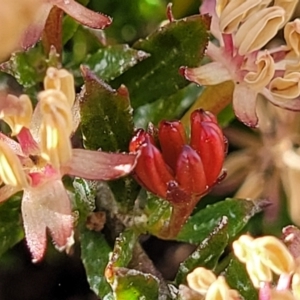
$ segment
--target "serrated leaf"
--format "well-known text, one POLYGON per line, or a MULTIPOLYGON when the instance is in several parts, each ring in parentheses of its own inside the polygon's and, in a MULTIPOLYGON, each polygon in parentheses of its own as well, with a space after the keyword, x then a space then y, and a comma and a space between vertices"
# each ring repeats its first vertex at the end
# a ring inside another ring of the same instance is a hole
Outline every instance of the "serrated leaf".
POLYGON ((160 99, 152 103, 139 107, 134 113, 134 122, 136 127, 141 128, 147 128, 148 123, 150 122, 157 126, 162 119, 168 120, 172 120, 181 118, 183 113, 186 111, 195 100, 199 94, 202 88, 195 85, 196 84, 191 84, 186 87, 180 90, 173 95, 169 97, 164 99, 160 99))
MULTIPOLYGON (((80 108, 81 110, 81 127, 84 139, 84 144, 86 148, 96 150, 100 148, 104 151, 111 151, 115 152, 124 151, 128 151, 128 146, 134 130, 133 126, 132 111, 128 95, 126 89, 119 91, 114 90, 95 76, 95 75, 86 68, 83 69, 85 83, 85 87, 81 94, 80 108)), ((138 189, 137 183, 132 178, 122 178, 109 183, 112 190, 115 195, 116 201, 120 204, 119 207, 123 213, 131 210, 137 195, 138 189)))
POLYGON ((205 208, 199 211, 190 217, 176 238, 179 241, 197 244, 207 237, 210 233, 225 215, 228 219, 228 230, 229 240, 234 239, 247 223, 252 216, 260 212, 264 203, 261 202, 255 203, 249 200, 241 199, 231 199, 230 198, 212 205, 209 205, 205 208))
POLYGON ((83 74, 85 85, 85 87, 80 95, 81 127, 84 138, 84 144, 87 149, 97 150, 100 148, 104 151, 127 151, 130 139, 133 134, 133 128, 132 111, 128 95, 125 90, 117 91, 113 89, 98 78, 87 68, 83 68, 83 74))
POLYGON ((20 241, 24 238, 24 233, 22 225, 21 216, 21 199, 16 197, 15 197, 8 200, 0 205, 0 255, 1 255, 20 241))
POLYGON ((212 231, 208 237, 204 239, 196 249, 185 261, 180 264, 178 272, 176 276, 175 281, 177 285, 184 283, 186 279, 186 275, 192 271, 197 267, 204 267, 209 269, 213 269, 216 265, 220 257, 228 243, 227 223, 227 219, 225 216, 220 222, 216 228, 212 231))
POLYGON ((104 275, 105 268, 108 262, 111 249, 106 240, 104 236, 100 233, 88 230, 84 228, 80 231, 81 251, 81 258, 83 262, 86 272, 88 281, 91 288, 99 297, 103 297, 111 291, 110 285, 107 282, 104 275))
POLYGON ((106 81, 112 80, 123 73, 128 69, 132 67, 149 56, 148 54, 143 51, 130 48, 128 45, 112 45, 107 47, 100 49, 95 53, 91 55, 89 55, 83 63, 85 65, 96 75, 103 80, 106 81))
POLYGON ((155 300, 159 299, 159 293, 158 295, 159 287, 159 282, 157 278, 150 274, 145 274, 141 272, 124 268, 117 268, 115 272, 115 276, 116 280, 113 286, 115 300, 123 300, 127 299, 134 300, 155 300))
POLYGON ((208 35, 207 31, 209 20, 205 17, 197 15, 180 20, 172 22, 159 29, 144 40, 139 41, 133 45, 133 48, 144 51, 150 54, 151 56, 130 69, 122 75, 112 82, 113 87, 117 87, 124 83, 128 89, 130 94, 132 107, 135 108, 162 98, 167 98, 190 83, 179 74, 179 67, 184 66, 195 67, 199 65, 203 56, 204 51, 208 41, 208 35))
POLYGON ((245 299, 257 300, 258 298, 258 293, 256 289, 254 288, 252 283, 247 273, 245 266, 235 257, 233 257, 230 262, 228 266, 225 270, 225 274, 226 280, 229 285, 232 289, 236 289, 244 298, 245 299))

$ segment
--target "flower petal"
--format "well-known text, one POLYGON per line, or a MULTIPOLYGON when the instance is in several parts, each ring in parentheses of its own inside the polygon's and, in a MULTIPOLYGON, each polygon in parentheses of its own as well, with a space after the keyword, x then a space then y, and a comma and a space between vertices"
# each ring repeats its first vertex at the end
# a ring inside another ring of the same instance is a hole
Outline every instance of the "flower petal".
POLYGON ((103 14, 97 13, 86 8, 80 4, 73 0, 49 0, 50 3, 57 6, 77 21, 86 26, 97 29, 103 29, 111 24, 112 20, 111 18, 103 14))
POLYGON ((279 7, 269 7, 263 9, 255 14, 250 16, 240 27, 237 32, 235 38, 235 44, 238 49, 239 55, 243 55, 260 49, 277 34, 279 28, 284 24, 284 20, 285 12, 283 8, 279 7))
POLYGON ((66 174, 82 177, 86 179, 97 180, 109 180, 118 178, 127 174, 133 169, 136 163, 137 155, 132 154, 110 153, 80 149, 72 149, 72 159, 64 165, 63 164, 62 171, 65 175, 66 174))
POLYGON ((242 84, 237 85, 236 83, 233 95, 233 106, 235 113, 235 114, 239 119, 241 121, 246 125, 250 127, 256 127, 258 122, 258 119, 256 113, 256 104, 257 92, 252 89, 246 85, 242 84))
POLYGON ((200 85, 214 85, 229 80, 231 80, 231 76, 227 69, 220 63, 218 62, 212 62, 205 65, 195 68, 181 67, 180 71, 183 76, 188 80, 200 85))
POLYGON ((71 208, 69 199, 64 187, 60 179, 47 182, 39 187, 25 189, 24 191, 22 203, 22 213, 27 244, 32 255, 34 263, 42 259, 46 249, 46 229, 48 228, 56 246, 61 250, 69 246, 69 240, 72 235, 73 221, 71 213, 71 208))

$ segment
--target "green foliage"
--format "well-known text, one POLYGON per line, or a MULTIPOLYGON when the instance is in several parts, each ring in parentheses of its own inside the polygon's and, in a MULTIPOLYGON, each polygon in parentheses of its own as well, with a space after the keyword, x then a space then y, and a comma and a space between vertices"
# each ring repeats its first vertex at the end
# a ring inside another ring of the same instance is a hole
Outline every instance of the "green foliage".
POLYGON ((211 232, 207 238, 202 241, 196 249, 185 261, 180 264, 178 272, 175 279, 176 284, 185 283, 185 279, 187 274, 193 271, 197 267, 204 267, 208 269, 213 269, 216 265, 220 257, 228 243, 227 222, 228 222, 225 216, 220 222, 216 228, 211 232))
POLYGON ((96 53, 89 55, 83 63, 85 65, 96 75, 100 78, 105 81, 113 80, 124 72, 149 56, 148 54, 140 50, 136 50, 131 48, 127 45, 113 45, 100 49, 96 53))
POLYGON ((90 231, 86 229, 82 229, 80 233, 81 257, 83 263, 86 271, 88 281, 92 290, 100 297, 103 297, 111 291, 110 287, 106 280, 104 275, 104 271, 109 259, 109 254, 111 249, 105 238, 103 234, 96 232, 90 231))
POLYGON ((23 239, 24 233, 20 216, 21 211, 20 210, 20 197, 15 197, 8 200, 0 205, 0 255, 1 255, 16 244, 23 239))
POLYGON ((209 205, 205 208, 192 215, 184 226, 179 234, 176 238, 179 241, 197 244, 206 238, 219 223, 221 219, 225 216, 228 218, 228 230, 229 240, 233 240, 248 222, 252 216, 256 214, 262 210, 262 204, 243 199, 231 199, 229 198, 225 200, 212 205, 209 205))
POLYGON ((116 88, 122 84, 125 84, 129 91, 131 100, 132 107, 136 108, 142 105, 151 103, 161 98, 165 98, 170 96, 189 84, 179 72, 179 67, 184 66, 195 67, 199 65, 208 40, 207 27, 208 20, 200 16, 195 16, 172 22, 162 27, 145 39, 139 41, 133 45, 133 48, 144 51, 151 56, 130 69, 112 82, 112 86, 116 88))
POLYGON ((258 294, 256 290, 253 286, 252 283, 249 278, 246 270, 245 265, 238 261, 238 259, 234 257, 232 257, 229 263, 229 264, 225 270, 225 274, 226 280, 230 286, 232 288, 238 290, 241 295, 246 299, 257 300, 258 298, 258 294))

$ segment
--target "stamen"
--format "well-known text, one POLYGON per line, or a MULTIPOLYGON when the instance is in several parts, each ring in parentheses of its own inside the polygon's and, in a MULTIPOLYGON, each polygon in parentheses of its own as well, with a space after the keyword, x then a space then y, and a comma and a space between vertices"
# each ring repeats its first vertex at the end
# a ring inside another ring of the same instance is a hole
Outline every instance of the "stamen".
POLYGON ((72 131, 72 117, 70 108, 65 100, 66 98, 62 92, 54 90, 48 90, 39 94, 40 102, 40 107, 42 115, 42 121, 40 131, 40 136, 41 156, 52 164, 55 168, 59 168, 61 164, 66 162, 70 159, 72 155, 70 138, 69 138, 72 131))
POLYGON ((60 91, 65 95, 70 108, 73 106, 75 100, 74 79, 72 74, 67 71, 68 70, 62 69, 58 70, 58 69, 51 67, 47 70, 44 80, 44 89, 47 90, 52 89, 60 91))
POLYGON ((25 172, 24 172, 20 161, 16 154, 15 155, 8 146, 2 141, 0 141, 0 177, 5 184, 10 185, 16 187, 20 187, 25 188, 29 186, 25 172))
POLYGON ((23 127, 29 128, 32 116, 33 110, 32 105, 30 99, 27 95, 22 95, 19 97, 12 95, 7 95, 6 99, 0 104, 1 108, 0 113, 0 118, 4 120, 10 127, 12 131, 12 135, 16 135, 20 132, 23 127))

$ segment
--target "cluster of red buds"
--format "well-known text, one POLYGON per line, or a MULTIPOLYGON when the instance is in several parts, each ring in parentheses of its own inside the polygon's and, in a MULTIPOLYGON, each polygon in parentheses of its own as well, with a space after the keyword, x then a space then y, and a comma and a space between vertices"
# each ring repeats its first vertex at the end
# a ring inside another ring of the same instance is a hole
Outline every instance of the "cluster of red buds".
POLYGON ((180 121, 161 121, 157 130, 150 126, 148 130, 138 129, 131 141, 129 146, 131 152, 141 152, 134 173, 136 180, 148 190, 162 198, 167 200, 173 205, 173 213, 170 224, 173 223, 172 218, 181 227, 184 223, 201 197, 205 195, 211 188, 215 184, 221 180, 224 176, 222 168, 227 148, 227 143, 214 115, 201 109, 194 111, 191 115, 191 119, 190 142, 188 142, 184 127, 180 121))

